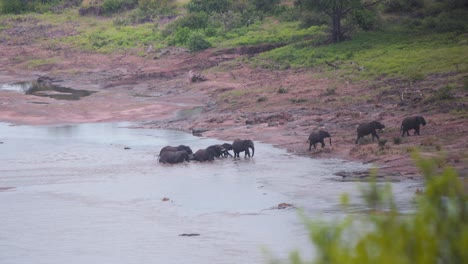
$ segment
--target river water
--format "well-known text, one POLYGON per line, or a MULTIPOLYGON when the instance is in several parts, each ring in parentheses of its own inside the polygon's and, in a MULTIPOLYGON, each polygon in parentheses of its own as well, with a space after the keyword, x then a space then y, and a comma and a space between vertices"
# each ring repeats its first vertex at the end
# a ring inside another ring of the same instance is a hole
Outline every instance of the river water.
MULTIPOLYGON (((338 160, 320 160, 294 156, 280 149, 255 141, 255 158, 223 159, 205 163, 194 162, 174 165, 162 165, 157 162, 156 155, 164 145, 189 145, 194 150, 223 142, 214 139, 195 137, 184 132, 150 129, 130 129, 130 123, 110 123, 52 126, 14 126, 0 122, 0 175, 0 263, 58 263, 267 263, 269 251, 276 258, 286 258, 291 250, 297 250, 307 258, 314 254, 305 229, 295 208, 273 209, 281 203, 288 203, 303 209, 308 216, 318 219, 335 219, 343 216, 339 203, 339 196, 346 191, 354 202, 359 199, 359 183, 341 182, 333 173, 345 170, 350 171, 367 169, 368 165, 338 160), (181 234, 198 234, 193 236, 181 236, 181 234)), ((408 180, 391 184, 401 210, 411 210, 414 190, 421 187, 421 182, 408 180)))

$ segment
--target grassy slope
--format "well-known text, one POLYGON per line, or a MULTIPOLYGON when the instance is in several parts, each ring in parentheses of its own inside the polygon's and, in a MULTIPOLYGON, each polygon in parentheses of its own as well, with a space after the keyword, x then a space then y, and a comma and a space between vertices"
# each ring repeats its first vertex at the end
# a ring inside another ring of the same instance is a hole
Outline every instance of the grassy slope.
MULTIPOLYGON (((252 65, 269 68, 280 68, 324 67, 326 60, 340 67, 341 76, 355 80, 372 80, 376 78, 387 77, 404 79, 412 81, 424 79, 431 74, 455 73, 463 77, 468 71, 468 39, 466 35, 450 33, 436 33, 416 34, 412 32, 406 32, 395 26, 381 32, 362 32, 355 35, 352 40, 337 44, 319 46, 315 45, 325 37, 324 28, 314 27, 299 29, 296 22, 280 22, 272 18, 267 18, 263 22, 239 29, 224 35, 208 38, 218 48, 265 43, 285 43, 289 45, 262 54, 251 60, 252 65), (358 66, 365 70, 357 71, 358 66)), ((118 25, 118 21, 127 14, 118 14, 113 17, 80 17, 77 9, 70 9, 61 14, 31 14, 12 16, 0 15, 0 31, 7 29, 14 23, 18 23, 18 18, 32 18, 41 24, 58 28, 74 29, 75 33, 53 38, 36 39, 38 42, 46 47, 65 47, 105 53, 133 51, 134 54, 144 55, 146 48, 151 44, 155 49, 164 47, 166 43, 159 33, 163 26, 159 27, 152 23, 133 25, 118 25)))

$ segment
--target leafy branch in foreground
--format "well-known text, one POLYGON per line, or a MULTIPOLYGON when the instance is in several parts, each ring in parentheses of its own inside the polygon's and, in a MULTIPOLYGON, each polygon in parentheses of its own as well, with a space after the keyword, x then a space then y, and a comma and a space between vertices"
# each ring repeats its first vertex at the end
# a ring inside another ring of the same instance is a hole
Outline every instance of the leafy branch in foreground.
POLYGON ((462 184, 455 170, 448 167, 438 174, 434 162, 429 159, 423 159, 415 152, 414 159, 424 176, 426 186, 424 191, 416 197, 416 210, 409 214, 403 214, 396 208, 389 185, 384 186, 371 182, 368 187, 363 190, 363 198, 372 210, 370 214, 366 214, 358 219, 356 215, 349 215, 343 220, 339 222, 329 223, 318 222, 304 217, 306 225, 310 233, 310 238, 316 248, 317 255, 313 261, 304 261, 296 251, 290 254, 289 262, 294 264, 307 263, 396 263, 468 263, 468 208, 468 200, 462 184))

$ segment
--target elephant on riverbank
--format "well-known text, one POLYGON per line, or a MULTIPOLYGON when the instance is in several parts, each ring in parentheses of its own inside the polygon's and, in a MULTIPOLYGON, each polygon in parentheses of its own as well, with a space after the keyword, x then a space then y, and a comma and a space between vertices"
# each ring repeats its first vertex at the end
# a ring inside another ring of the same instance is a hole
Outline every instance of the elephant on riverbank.
POLYGON ((409 136, 409 130, 413 129, 415 130, 414 135, 420 135, 420 125, 426 126, 426 122, 425 119, 421 116, 412 116, 414 117, 409 117, 405 118, 402 122, 400 131, 402 132, 401 136, 404 137, 405 133, 409 136))
POLYGON ((367 135, 372 134, 372 139, 374 142, 374 138, 380 139, 376 131, 377 129, 382 130, 385 128, 385 125, 377 121, 370 121, 372 122, 361 123, 357 128, 357 138, 354 144, 358 144, 359 139, 367 135))
POLYGON ((182 145, 180 145, 176 147, 171 146, 167 146, 163 147, 160 151, 159 156, 161 156, 163 152, 168 151, 174 151, 172 152, 179 151, 186 151, 188 155, 192 155, 193 153, 192 149, 188 146, 182 145))
POLYGON ((190 157, 188 153, 184 150, 180 150, 182 151, 164 151, 159 157, 159 162, 162 163, 167 163, 171 164, 182 163, 185 161, 190 162, 190 157))
POLYGON ((245 157, 253 157, 255 149, 254 148, 254 144, 252 140, 246 140, 236 139, 235 141, 234 139, 232 146, 234 154, 234 158, 238 157, 239 159, 239 153, 241 152, 245 152, 244 158, 245 157), (252 155, 250 155, 250 153, 249 149, 252 149, 252 155))
POLYGON ((316 144, 320 142, 323 149, 325 145, 324 141, 324 138, 329 138, 330 147, 332 145, 331 140, 331 136, 327 131, 321 130, 317 132, 312 132, 309 136, 308 140, 309 144, 309 151, 311 151, 311 147, 313 146, 315 150, 316 148, 316 144))

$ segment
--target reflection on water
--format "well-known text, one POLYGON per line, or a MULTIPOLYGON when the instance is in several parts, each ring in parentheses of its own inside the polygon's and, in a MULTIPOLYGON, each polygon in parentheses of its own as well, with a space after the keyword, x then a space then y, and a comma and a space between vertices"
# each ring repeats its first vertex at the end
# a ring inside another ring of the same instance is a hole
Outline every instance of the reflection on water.
POLYGON ((0 90, 12 91, 24 93, 30 95, 53 98, 59 100, 79 100, 80 98, 88 96, 96 92, 97 91, 79 90, 73 89, 65 87, 57 86, 50 83, 44 82, 39 82, 35 81, 33 82, 21 82, 12 84, 8 84, 0 86, 0 90))
MULTIPOLYGON (((0 263, 265 263, 267 259, 260 248, 265 247, 277 256, 286 257, 290 251, 297 249, 306 257, 313 254, 306 232, 295 210, 271 210, 275 206, 285 201, 303 209, 308 215, 327 219, 341 217, 339 198, 341 193, 348 192, 355 204, 359 195, 357 183, 342 183, 331 180, 334 172, 345 170, 362 170, 365 165, 337 160, 318 160, 293 156, 282 150, 257 142, 255 159, 225 159, 204 163, 195 162, 173 165, 158 164, 155 156, 164 145, 190 145, 194 151, 221 142, 176 131, 125 128, 130 123, 108 124, 90 124, 42 127, 0 125, 0 169, 0 212, 2 216, 0 232, 0 263), (187 237, 178 235, 196 233, 201 236, 187 237)), ((392 184, 399 208, 410 209, 414 190, 420 186, 419 182, 406 181, 392 184)))

